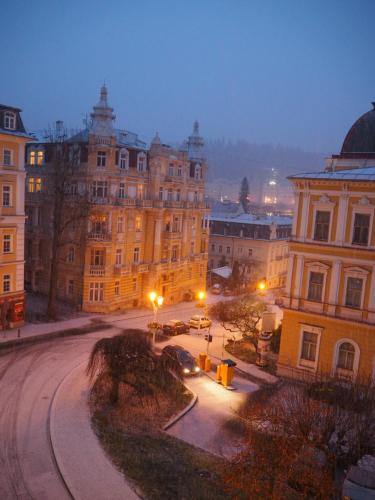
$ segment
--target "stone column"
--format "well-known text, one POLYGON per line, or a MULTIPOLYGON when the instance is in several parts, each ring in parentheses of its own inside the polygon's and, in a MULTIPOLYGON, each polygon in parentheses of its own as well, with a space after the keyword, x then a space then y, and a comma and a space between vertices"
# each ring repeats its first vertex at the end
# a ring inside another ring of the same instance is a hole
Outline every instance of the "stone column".
POLYGON ((345 240, 345 235, 347 224, 347 215, 349 196, 347 193, 343 193, 341 196, 340 194, 338 210, 337 224, 335 241, 338 245, 342 246, 345 240))
POLYGON ((342 265, 341 261, 338 260, 333 262, 331 274, 330 286, 328 300, 329 303, 327 312, 334 317, 336 310, 336 306, 338 302, 338 294, 340 282, 341 270, 342 265))
POLYGON ((305 191, 303 193, 302 213, 301 218, 299 239, 303 241, 306 239, 309 210, 310 200, 310 193, 305 191))
POLYGON ((158 263, 160 261, 161 255, 161 237, 162 219, 159 218, 155 220, 154 245, 153 260, 154 263, 158 263))
POLYGON ((292 238, 295 238, 297 235, 297 226, 299 211, 299 205, 300 191, 295 190, 294 193, 294 202, 295 200, 294 207, 294 211, 292 227, 292 238))
POLYGON ((375 324, 375 265, 373 265, 371 275, 370 291, 368 307, 369 311, 368 319, 371 323, 375 324))
POLYGON ((293 295, 291 303, 291 307, 297 309, 299 306, 299 300, 301 296, 301 291, 302 281, 304 266, 304 257, 301 255, 297 255, 296 270, 295 275, 295 279, 293 291, 293 295))
POLYGON ((292 277, 294 258, 294 254, 290 254, 288 258, 288 262, 287 275, 285 287, 286 296, 289 297, 292 295, 292 289, 291 291, 292 281, 292 277))

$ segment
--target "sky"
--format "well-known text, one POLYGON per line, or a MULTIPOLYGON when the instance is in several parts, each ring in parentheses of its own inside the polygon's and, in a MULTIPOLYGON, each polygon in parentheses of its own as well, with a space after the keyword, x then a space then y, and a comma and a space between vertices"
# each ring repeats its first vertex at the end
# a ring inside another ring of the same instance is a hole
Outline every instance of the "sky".
POLYGON ((375 101, 374 27, 375 0, 131 0, 0 0, 2 24, 0 59, 0 102, 22 108, 25 126, 29 132, 44 129, 60 118, 70 128, 81 128, 86 114, 98 100, 100 88, 104 81, 108 87, 109 101, 115 110, 117 127, 138 133, 141 139, 150 141, 157 129, 163 142, 180 142, 189 135, 195 118, 200 122, 201 134, 208 140, 224 138, 233 141, 243 139, 258 143, 280 144, 314 152, 338 153, 347 130, 359 116, 372 108, 371 101, 375 101))

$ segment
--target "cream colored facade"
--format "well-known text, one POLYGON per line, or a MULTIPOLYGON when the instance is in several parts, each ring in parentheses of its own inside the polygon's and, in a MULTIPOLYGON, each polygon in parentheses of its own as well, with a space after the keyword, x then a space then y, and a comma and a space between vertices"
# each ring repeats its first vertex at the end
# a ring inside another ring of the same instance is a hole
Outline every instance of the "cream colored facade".
MULTIPOLYGON (((80 146, 81 160, 75 181, 79 192, 85 188, 89 191, 91 205, 87 231, 82 241, 77 234, 72 244, 67 244, 59 278, 59 298, 76 304, 85 311, 104 312, 147 304, 149 291, 155 290, 164 297, 166 304, 179 302, 205 288, 208 238, 208 211, 205 195, 205 181, 207 166, 201 151, 203 141, 199 136, 198 123, 189 139, 187 148, 176 150, 162 143, 157 135, 149 148, 133 133, 112 128, 113 110, 107 104, 107 92, 104 86, 98 105, 94 107, 91 127, 68 140, 80 146)), ((43 192, 33 192, 31 179, 41 179, 41 185, 48 183, 48 161, 41 165, 29 165, 28 170, 29 190, 27 207, 34 215, 35 226, 29 228, 28 281, 34 290, 48 293, 48 263, 50 257, 40 241, 49 239, 42 227, 48 226, 48 215, 43 213, 43 192), (39 240, 31 239, 31 234, 41 232, 39 240), (33 259, 39 263, 39 267, 32 266, 33 259)), ((29 149, 29 156, 40 147, 47 153, 48 145, 32 145, 29 149)))
POLYGON ((282 288, 285 284, 288 260, 288 240, 291 229, 291 219, 286 217, 268 216, 261 217, 248 214, 243 214, 233 217, 220 217, 213 215, 210 224, 209 257, 209 268, 214 269, 227 265, 233 268, 235 262, 246 265, 248 282, 254 284, 259 280, 266 279, 268 288, 282 288))
POLYGON ((278 369, 280 375, 303 377, 319 372, 350 379, 375 377, 375 166, 375 153, 363 153, 356 151, 352 128, 340 154, 332 158, 325 172, 296 175, 291 178, 295 191, 295 214, 290 245, 283 328, 278 369), (348 143, 354 151, 347 151, 345 147, 348 143))
POLYGON ((25 143, 30 140, 25 131, 21 118, 19 109, 0 104, 0 195, 1 199, 0 212, 0 286, 1 326, 19 326, 23 324, 24 318, 24 237, 25 215, 24 193, 25 177, 24 161, 25 155, 25 143))

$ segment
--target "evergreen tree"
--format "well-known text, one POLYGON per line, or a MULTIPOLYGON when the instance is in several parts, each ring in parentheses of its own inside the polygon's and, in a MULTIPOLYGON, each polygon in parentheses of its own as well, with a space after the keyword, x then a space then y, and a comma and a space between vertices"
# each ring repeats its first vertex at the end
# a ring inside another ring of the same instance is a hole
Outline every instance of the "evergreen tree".
POLYGON ((244 177, 241 183, 239 198, 239 202, 240 202, 245 213, 249 213, 249 186, 248 182, 247 177, 244 177))

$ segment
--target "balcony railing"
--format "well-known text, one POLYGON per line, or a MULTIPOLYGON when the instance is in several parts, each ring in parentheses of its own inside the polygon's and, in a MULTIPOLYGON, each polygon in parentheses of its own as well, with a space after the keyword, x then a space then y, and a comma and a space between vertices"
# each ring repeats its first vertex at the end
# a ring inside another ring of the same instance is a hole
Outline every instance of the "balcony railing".
POLYGON ((173 240, 178 239, 180 239, 182 236, 182 232, 178 231, 164 231, 163 234, 165 239, 173 240))
POLYGON ((88 237, 89 240, 104 241, 111 241, 112 239, 112 234, 108 232, 89 232, 87 237, 88 237))
POLYGON ((130 264, 124 264, 122 265, 115 265, 114 268, 114 274, 117 275, 122 275, 120 276, 128 275, 131 273, 132 267, 130 264))
POLYGON ((149 271, 150 265, 148 264, 143 263, 141 264, 133 264, 132 267, 132 271, 135 273, 144 273, 149 271))
POLYGON ((89 274, 92 276, 104 276, 105 274, 105 266, 103 265, 90 265, 89 270, 89 274))

